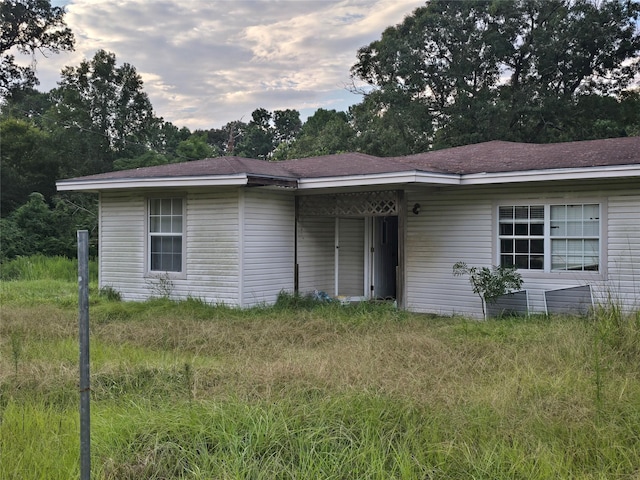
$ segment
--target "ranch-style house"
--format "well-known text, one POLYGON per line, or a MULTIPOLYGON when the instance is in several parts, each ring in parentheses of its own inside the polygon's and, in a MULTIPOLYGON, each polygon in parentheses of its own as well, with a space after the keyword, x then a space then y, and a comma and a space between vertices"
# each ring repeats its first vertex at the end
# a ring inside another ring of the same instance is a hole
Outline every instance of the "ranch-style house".
POLYGON ((418 312, 482 316, 482 306, 466 278, 452 275, 452 264, 461 260, 472 266, 515 265, 524 279, 522 300, 530 313, 568 307, 585 308, 581 304, 614 300, 626 310, 640 309, 640 136, 610 139, 549 144, 531 144, 494 141, 401 157, 381 158, 356 152, 277 162, 271 162, 230 156, 114 172, 58 181, 58 191, 91 191, 99 193, 99 285, 116 289, 125 300, 145 300, 164 287, 173 298, 195 297, 205 301, 243 307, 273 303, 281 291, 304 294, 317 291, 348 301, 393 298, 399 307, 418 312))

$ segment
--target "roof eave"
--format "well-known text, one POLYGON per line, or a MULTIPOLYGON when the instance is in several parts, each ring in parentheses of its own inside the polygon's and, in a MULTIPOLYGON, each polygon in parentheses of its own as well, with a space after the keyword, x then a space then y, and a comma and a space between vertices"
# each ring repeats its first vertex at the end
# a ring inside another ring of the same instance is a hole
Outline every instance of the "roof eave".
POLYGON ((511 183, 533 182, 567 180, 613 179, 620 178, 640 177, 640 165, 624 165, 576 168, 566 168, 539 170, 504 172, 466 174, 461 176, 460 185, 477 185, 511 183))
POLYGON ((409 184, 438 185, 478 185, 565 180, 578 180, 640 177, 640 165, 626 165, 503 172, 463 174, 448 174, 414 170, 395 172, 296 179, 292 177, 283 177, 263 175, 245 174, 172 177, 168 176, 143 178, 79 179, 61 180, 56 183, 57 191, 95 191, 138 188, 178 188, 220 186, 278 186, 306 190, 330 188, 409 184))
POLYGON ((237 174, 235 175, 212 176, 159 177, 141 178, 97 179, 79 180, 64 180, 56 182, 57 191, 96 191, 120 189, 141 188, 179 188, 209 186, 242 186, 248 184, 248 176, 245 174, 237 174))
POLYGON ((447 174, 423 172, 415 171, 393 172, 370 174, 337 176, 313 178, 303 178, 298 181, 298 190, 329 188, 350 187, 415 183, 445 185, 458 185, 460 182, 460 176, 456 174, 447 174))

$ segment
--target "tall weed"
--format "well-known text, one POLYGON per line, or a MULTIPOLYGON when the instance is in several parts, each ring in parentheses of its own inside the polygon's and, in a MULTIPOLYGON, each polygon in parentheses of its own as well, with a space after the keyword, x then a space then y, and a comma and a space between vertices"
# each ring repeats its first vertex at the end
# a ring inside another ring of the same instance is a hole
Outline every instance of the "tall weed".
MULTIPOLYGON (((58 280, 68 282, 76 282, 78 275, 78 260, 59 256, 49 257, 42 255, 36 255, 27 257, 18 257, 7 262, 3 262, 0 266, 0 280, 58 280)), ((89 264, 90 282, 97 282, 98 276, 97 261, 93 260, 89 264)))
POLYGON ((78 433, 79 423, 76 414, 77 408, 61 410, 55 406, 47 405, 37 401, 26 400, 21 402, 9 401, 0 412, 0 479, 32 479, 65 480, 79 477, 79 437, 78 433))
POLYGON ((608 301, 597 305, 594 316, 594 326, 597 339, 612 350, 612 351, 622 359, 636 365, 640 364, 640 310, 633 312, 625 312, 621 305, 616 301, 614 297, 609 296, 608 301))

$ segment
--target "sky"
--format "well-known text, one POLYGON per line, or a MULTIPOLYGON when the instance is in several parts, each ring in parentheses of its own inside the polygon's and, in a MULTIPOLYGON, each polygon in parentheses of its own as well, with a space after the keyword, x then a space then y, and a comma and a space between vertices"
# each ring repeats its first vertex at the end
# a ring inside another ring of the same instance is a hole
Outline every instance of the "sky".
POLYGON ((66 8, 66 22, 76 37, 75 51, 36 57, 40 91, 48 91, 57 86, 63 66, 78 66, 82 60, 92 58, 98 49, 115 53, 118 66, 127 63, 133 65, 141 76, 156 114, 177 126, 198 129, 219 128, 233 120, 249 121, 254 110, 261 107, 270 110, 297 109, 304 120, 319 108, 346 111, 350 105, 361 102, 362 97, 349 91, 351 66, 355 63, 357 50, 379 38, 386 27, 398 24, 426 1, 421 0, 91 0, 53 0, 52 5, 66 8))

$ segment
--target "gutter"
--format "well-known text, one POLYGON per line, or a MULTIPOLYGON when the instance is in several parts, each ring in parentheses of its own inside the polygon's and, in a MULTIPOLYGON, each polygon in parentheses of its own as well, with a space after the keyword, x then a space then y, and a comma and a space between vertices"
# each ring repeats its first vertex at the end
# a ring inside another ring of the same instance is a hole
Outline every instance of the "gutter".
POLYGON ((63 180, 56 182, 57 191, 94 191, 118 189, 141 188, 157 188, 215 186, 242 186, 248 184, 248 177, 245 173, 241 174, 218 176, 155 177, 145 178, 138 178, 71 180, 63 180))

